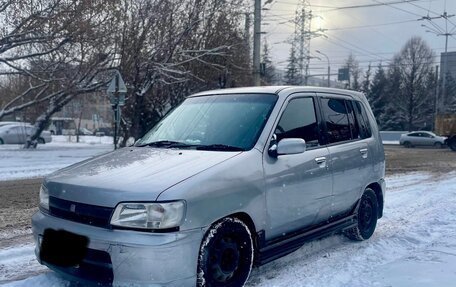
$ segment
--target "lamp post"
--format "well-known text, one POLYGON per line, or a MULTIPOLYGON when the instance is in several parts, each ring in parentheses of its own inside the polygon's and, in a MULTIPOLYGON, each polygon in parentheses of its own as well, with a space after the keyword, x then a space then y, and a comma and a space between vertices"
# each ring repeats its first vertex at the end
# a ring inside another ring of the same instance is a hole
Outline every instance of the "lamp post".
POLYGON ((330 62, 329 57, 325 54, 318 50, 316 50, 317 53, 322 55, 327 59, 328 65, 328 69, 327 82, 327 86, 330 87, 330 62))

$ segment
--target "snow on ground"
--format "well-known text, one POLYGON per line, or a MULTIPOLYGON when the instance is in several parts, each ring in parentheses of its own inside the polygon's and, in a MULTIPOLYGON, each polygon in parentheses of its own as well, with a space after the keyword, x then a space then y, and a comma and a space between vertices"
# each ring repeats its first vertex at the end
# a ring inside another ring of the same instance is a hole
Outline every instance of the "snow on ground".
POLYGON ((80 143, 76 143, 76 136, 53 136, 53 142, 42 145, 38 145, 37 149, 23 149, 21 145, 0 145, 0 180, 11 180, 38 177, 44 176, 62 168, 94 156, 100 154, 108 152, 112 150, 112 137, 80 136, 80 143))
MULTIPOLYGON (((269 286, 344 287, 359 287, 363 286, 386 287, 424 286, 431 287, 456 286, 456 172, 437 178, 433 175, 424 173, 414 173, 405 175, 397 175, 386 178, 388 186, 384 216, 378 223, 377 230, 369 241, 353 242, 339 235, 308 243, 296 252, 254 270, 247 285, 251 287, 269 286)), ((0 279, 0 283, 6 283, 4 287, 43 286, 69 286, 68 282, 59 278, 53 271, 34 276, 47 269, 40 266, 34 259, 32 244, 8 249, 0 250, 0 279), (17 280, 27 277, 25 280, 17 280), (11 282, 12 277, 16 281, 11 282)))

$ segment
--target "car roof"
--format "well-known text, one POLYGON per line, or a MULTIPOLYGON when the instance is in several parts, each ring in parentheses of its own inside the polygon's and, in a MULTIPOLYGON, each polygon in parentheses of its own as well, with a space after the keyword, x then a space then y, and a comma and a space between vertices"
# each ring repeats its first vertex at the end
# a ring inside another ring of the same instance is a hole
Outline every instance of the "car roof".
POLYGON ((411 131, 413 132, 409 132, 408 134, 417 133, 429 133, 434 134, 430 131, 411 131))
POLYGON ((0 126, 0 129, 8 129, 14 127, 33 127, 33 125, 22 123, 12 123, 10 124, 5 124, 0 126))
POLYGON ((219 89, 206 91, 197 93, 189 96, 190 97, 209 96, 213 95, 228 94, 250 94, 254 93, 261 94, 275 94, 281 97, 285 97, 292 93, 303 92, 328 93, 351 96, 355 96, 357 98, 365 98, 364 94, 354 91, 341 89, 320 87, 308 86, 260 86, 258 87, 245 87, 239 88, 219 89))

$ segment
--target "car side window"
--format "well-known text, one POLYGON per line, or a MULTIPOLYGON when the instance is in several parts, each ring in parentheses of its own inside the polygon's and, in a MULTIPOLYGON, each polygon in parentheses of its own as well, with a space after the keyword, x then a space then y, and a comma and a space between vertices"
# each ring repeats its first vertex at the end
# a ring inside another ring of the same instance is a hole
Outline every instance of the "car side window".
POLYGON ((420 133, 411 133, 413 134, 408 134, 408 136, 415 137, 419 137, 420 135, 420 133))
POLYGON ((19 134, 20 130, 19 129, 21 128, 17 127, 13 127, 9 129, 9 133, 12 134, 19 134))
POLYGON ((322 109, 324 121, 326 122, 326 126, 328 135, 328 139, 329 143, 333 143, 351 140, 352 138, 350 126, 349 121, 348 112, 346 108, 345 101, 342 99, 326 98, 322 98, 322 109))
POLYGON ((361 138, 365 139, 366 138, 370 138, 372 135, 371 129, 368 116, 366 111, 361 103, 357 101, 355 101, 351 103, 353 103, 357 120, 360 132, 361 138))
POLYGON ((291 100, 288 104, 279 121, 278 125, 276 126, 275 133, 277 137, 277 142, 285 138, 301 138, 305 140, 308 148, 319 146, 319 129, 315 109, 314 99, 310 97, 305 98, 296 98, 291 100))
POLYGON ((357 117, 355 117, 355 112, 353 108, 352 103, 351 101, 346 100, 345 102, 348 116, 351 133, 352 136, 350 137, 353 139, 359 139, 361 138, 360 135, 359 123, 357 121, 357 117))

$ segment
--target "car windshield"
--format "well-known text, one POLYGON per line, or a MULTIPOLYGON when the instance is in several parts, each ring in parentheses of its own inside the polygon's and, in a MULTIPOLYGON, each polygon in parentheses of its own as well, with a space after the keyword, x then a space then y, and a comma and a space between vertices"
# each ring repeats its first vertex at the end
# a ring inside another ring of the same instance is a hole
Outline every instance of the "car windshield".
POLYGON ((229 95, 217 95, 193 97, 187 99, 163 119, 140 140, 136 144, 136 146, 147 146, 183 148, 190 148, 227 151, 234 150, 247 150, 252 148, 256 142, 277 99, 277 95, 267 94, 231 94, 229 95))

